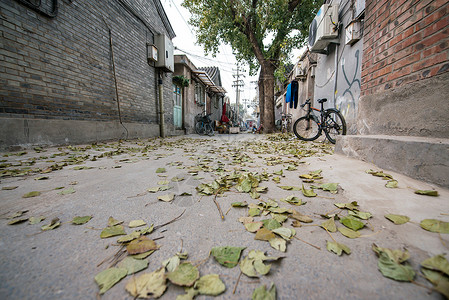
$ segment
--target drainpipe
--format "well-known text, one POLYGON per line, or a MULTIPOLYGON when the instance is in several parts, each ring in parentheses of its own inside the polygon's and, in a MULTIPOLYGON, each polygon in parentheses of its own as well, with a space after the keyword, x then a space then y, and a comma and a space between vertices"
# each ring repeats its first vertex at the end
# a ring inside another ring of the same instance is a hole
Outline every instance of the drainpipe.
POLYGON ((338 74, 338 53, 339 43, 336 43, 335 46, 335 77, 334 88, 333 99, 334 107, 338 109, 336 106, 336 95, 338 91, 337 92, 338 74))
POLYGON ((160 130, 160 136, 161 138, 165 138, 165 132, 164 128, 165 124, 164 117, 163 95, 163 86, 162 71, 159 71, 159 77, 158 81, 159 89, 159 112, 160 116, 159 120, 160 130))
POLYGON ((206 116, 207 112, 207 87, 205 87, 204 90, 204 102, 205 100, 204 109, 204 113, 206 116))

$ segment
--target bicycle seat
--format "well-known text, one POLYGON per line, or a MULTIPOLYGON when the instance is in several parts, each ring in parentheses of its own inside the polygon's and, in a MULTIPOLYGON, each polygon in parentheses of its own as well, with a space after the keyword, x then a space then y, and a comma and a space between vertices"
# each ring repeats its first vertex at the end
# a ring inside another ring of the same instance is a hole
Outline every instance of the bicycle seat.
POLYGON ((317 103, 323 103, 327 102, 327 99, 325 98, 320 99, 316 100, 319 102, 317 103))

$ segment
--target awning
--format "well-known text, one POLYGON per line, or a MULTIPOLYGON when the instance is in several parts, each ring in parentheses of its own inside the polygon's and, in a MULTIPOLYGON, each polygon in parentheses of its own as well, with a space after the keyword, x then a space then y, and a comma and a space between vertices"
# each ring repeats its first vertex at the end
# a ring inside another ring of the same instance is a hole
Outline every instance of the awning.
POLYGON ((215 93, 221 94, 224 96, 225 93, 226 95, 226 91, 223 87, 215 85, 215 84, 209 76, 205 71, 198 70, 194 70, 192 71, 209 90, 215 93))

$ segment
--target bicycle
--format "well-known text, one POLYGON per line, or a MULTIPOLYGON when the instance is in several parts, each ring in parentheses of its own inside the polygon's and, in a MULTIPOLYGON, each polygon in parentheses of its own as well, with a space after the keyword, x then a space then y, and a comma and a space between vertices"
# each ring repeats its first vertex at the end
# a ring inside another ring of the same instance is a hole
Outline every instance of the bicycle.
POLYGON ((195 132, 198 134, 206 134, 210 136, 214 136, 214 131, 212 125, 212 121, 209 117, 213 114, 208 114, 204 115, 201 113, 202 114, 198 114, 195 118, 195 132))
POLYGON ((331 108, 324 110, 324 103, 328 100, 325 98, 317 100, 321 105, 321 109, 318 109, 311 106, 311 100, 309 99, 300 107, 303 108, 308 105, 307 111, 306 115, 296 120, 293 126, 293 131, 298 138, 305 141, 312 141, 316 139, 324 132, 327 138, 331 143, 335 144, 337 135, 346 135, 347 126, 345 120, 340 111, 334 108, 331 108), (314 110, 320 112, 320 118, 313 113, 314 110))
POLYGON ((281 119, 281 132, 283 133, 290 132, 291 130, 292 118, 292 114, 282 114, 281 119))

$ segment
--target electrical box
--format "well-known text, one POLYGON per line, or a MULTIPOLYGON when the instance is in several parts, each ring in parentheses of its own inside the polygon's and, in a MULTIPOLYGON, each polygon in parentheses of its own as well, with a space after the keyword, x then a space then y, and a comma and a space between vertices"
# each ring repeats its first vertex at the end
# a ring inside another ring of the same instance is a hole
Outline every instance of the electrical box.
POLYGON ((151 44, 147 44, 147 59, 149 63, 152 62, 157 62, 158 60, 158 50, 156 46, 151 44))
POLYGON ((361 36, 361 22, 357 20, 353 20, 346 26, 345 31, 345 43, 349 45, 351 45, 360 40, 361 36))
POLYGON ((309 28, 309 43, 311 52, 320 52, 326 48, 331 42, 331 40, 338 38, 338 10, 339 6, 337 4, 333 5, 325 4, 321 6, 321 7, 316 16, 312 22, 309 28))
POLYGON ((170 72, 174 72, 174 65, 173 44, 171 40, 170 40, 168 36, 161 34, 155 36, 155 43, 158 50, 158 58, 156 62, 156 67, 161 68, 165 71, 170 72))

